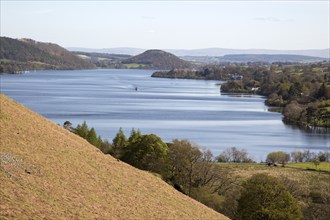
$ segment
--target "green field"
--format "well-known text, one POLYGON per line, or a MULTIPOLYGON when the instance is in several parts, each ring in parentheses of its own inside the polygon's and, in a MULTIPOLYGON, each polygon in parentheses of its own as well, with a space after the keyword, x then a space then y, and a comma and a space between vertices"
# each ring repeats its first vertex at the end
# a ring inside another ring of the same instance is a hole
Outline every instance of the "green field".
POLYGON ((124 67, 129 68, 140 68, 145 66, 147 65, 135 63, 130 63, 128 64, 123 64, 124 67))
MULTIPOLYGON (((330 162, 322 162, 316 167, 313 162, 304 162, 302 163, 290 163, 284 166, 286 167, 283 168, 296 168, 313 170, 326 171, 330 172, 330 162)), ((240 168, 247 167, 252 167, 262 169, 267 169, 268 166, 266 164, 256 163, 217 163, 218 166, 225 167, 242 167, 240 168)), ((282 168, 282 166, 281 165, 277 166, 282 168)))
POLYGON ((249 167, 254 166, 252 167, 257 166, 265 166, 265 164, 257 163, 215 163, 219 166, 224 167, 249 167))
POLYGON ((329 171, 330 173, 330 162, 322 162, 316 167, 313 162, 306 162, 302 163, 291 163, 286 166, 289 167, 305 169, 312 169, 324 171, 329 171))

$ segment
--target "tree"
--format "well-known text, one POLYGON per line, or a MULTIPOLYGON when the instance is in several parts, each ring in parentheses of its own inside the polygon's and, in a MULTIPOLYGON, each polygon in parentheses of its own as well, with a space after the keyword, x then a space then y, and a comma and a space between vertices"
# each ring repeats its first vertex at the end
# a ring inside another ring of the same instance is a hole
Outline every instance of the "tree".
POLYGON ((112 146, 108 139, 104 139, 106 140, 103 140, 100 147, 99 148, 103 153, 108 154, 112 154, 112 146))
POLYGON ((132 143, 136 141, 141 135, 140 131, 139 130, 135 130, 134 127, 131 131, 130 136, 128 140, 129 143, 132 143))
POLYGON ((238 214, 240 219, 249 220, 297 220, 302 218, 302 214, 299 206, 297 201, 293 197, 286 189, 285 186, 278 182, 276 178, 269 176, 266 174, 255 174, 248 180, 243 184, 243 188, 241 196, 238 201, 238 214))
POLYGON ((284 119, 293 123, 300 123, 298 122, 303 121, 302 114, 304 109, 297 101, 293 101, 285 107, 283 112, 284 116, 284 119))
POLYGON ((289 95, 292 97, 297 97, 301 95, 302 91, 302 85, 298 82, 293 83, 290 87, 289 91, 289 95))
POLYGON ((281 166, 285 166, 285 165, 289 160, 290 162, 290 155, 282 151, 277 151, 279 152, 272 152, 267 155, 267 157, 266 161, 272 163, 279 163, 283 165, 281 166))
POLYGON ((250 163, 254 161, 249 157, 247 152, 243 149, 241 150, 236 148, 236 147, 232 147, 224 150, 220 155, 216 157, 216 160, 219 162, 224 162, 243 163, 250 163))
POLYGON ((300 151, 293 151, 291 154, 292 161, 295 162, 303 162, 303 153, 300 151))
POLYGON ((285 105, 283 104, 285 104, 282 96, 277 94, 278 93, 273 93, 267 97, 266 103, 267 105, 281 107, 285 105))
POLYGON ((320 162, 329 162, 330 156, 330 152, 325 151, 323 152, 319 152, 317 156, 320 162))
POLYGON ((316 169, 319 164, 320 166, 320 162, 319 158, 315 158, 313 161, 313 164, 315 165, 316 169))
POLYGON ((315 153, 308 150, 305 150, 303 153, 303 162, 308 162, 312 161, 315 157, 315 153))
POLYGON ((81 137, 84 137, 82 138, 86 139, 89 132, 89 129, 87 124, 85 120, 82 124, 83 125, 80 125, 78 124, 75 130, 75 133, 81 137))
POLYGON ((120 159, 121 159, 124 153, 126 146, 127 148, 128 143, 127 139, 122 129, 123 128, 120 128, 113 140, 112 147, 112 155, 117 158, 120 159))
POLYGON ((88 142, 95 146, 99 148, 100 147, 102 143, 102 138, 101 140, 100 135, 98 138, 96 133, 94 129, 95 128, 91 128, 88 133, 86 139, 88 142))
POLYGON ((175 183, 184 187, 187 191, 190 196, 192 187, 199 173, 198 170, 198 165, 203 159, 203 154, 200 150, 198 145, 194 145, 187 140, 179 140, 175 139, 172 144, 169 144, 169 148, 170 152, 169 155, 170 171, 171 175, 170 180, 175 183))
POLYGON ((316 98, 323 99, 321 98, 325 99, 329 99, 330 97, 330 86, 328 86, 323 82, 318 91, 316 95, 316 98))
POLYGON ((123 153, 122 157, 121 157, 123 161, 128 163, 137 168, 154 172, 161 174, 163 174, 165 162, 167 157, 168 152, 168 148, 166 144, 157 136, 153 134, 147 135, 141 135, 133 142, 129 142, 123 153))
POLYGON ((91 144, 102 150, 101 147, 103 143, 101 136, 97 136, 97 135, 94 128, 89 129, 87 124, 85 120, 82 125, 79 125, 79 123, 75 129, 71 128, 71 124, 68 120, 64 123, 64 127, 68 128, 66 129, 71 129, 74 133, 85 139, 91 144))

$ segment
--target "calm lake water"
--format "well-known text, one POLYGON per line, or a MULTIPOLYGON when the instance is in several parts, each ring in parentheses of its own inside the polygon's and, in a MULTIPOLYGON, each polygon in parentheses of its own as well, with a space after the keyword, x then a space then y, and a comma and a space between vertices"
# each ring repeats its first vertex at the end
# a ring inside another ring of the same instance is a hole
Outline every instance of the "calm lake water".
POLYGON ((211 149, 214 155, 218 155, 223 149, 234 146, 242 149, 246 149, 253 158, 258 161, 264 160, 268 152, 281 150, 289 152, 296 150, 329 150, 330 142, 330 134, 310 133, 283 124, 281 114, 268 111, 261 96, 229 95, 220 94, 219 90, 218 81, 213 81, 170 79, 150 78, 153 71, 145 70, 101 70, 65 71, 40 71, 17 75, 1 75, 1 92, 51 120, 62 125, 64 121, 69 120, 75 126, 86 120, 89 126, 93 126, 102 137, 111 140, 121 126, 128 136, 131 129, 136 128, 140 129, 142 133, 155 133, 165 141, 170 141, 175 138, 182 139, 188 139, 198 144, 202 147, 211 149))

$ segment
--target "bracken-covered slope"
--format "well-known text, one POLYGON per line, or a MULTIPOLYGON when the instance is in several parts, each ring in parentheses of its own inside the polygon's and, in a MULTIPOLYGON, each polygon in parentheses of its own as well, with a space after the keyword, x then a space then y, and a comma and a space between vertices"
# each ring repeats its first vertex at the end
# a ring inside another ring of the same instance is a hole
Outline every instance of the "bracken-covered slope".
POLYGON ((6 37, 0 37, 0 73, 15 73, 29 70, 52 69, 64 69, 68 70, 75 69, 85 69, 96 68, 93 64, 84 60, 79 57, 56 44, 39 42, 29 39, 23 39, 19 40, 6 37))
POLYGON ((185 61, 174 55, 170 53, 160 50, 148 50, 143 53, 133 57, 127 59, 123 61, 122 62, 122 63, 127 64, 133 64, 131 63, 144 65, 144 68, 155 69, 168 70, 176 68, 188 68, 192 66, 191 62, 185 61))
POLYGON ((177 191, 157 177, 147 172, 139 170, 102 153, 83 139, 75 135, 1 94, 0 96, 1 104, 0 126, 1 130, 0 143, 0 157, 1 161, 0 178, 1 183, 0 200, 0 219, 120 219, 227 219, 226 217, 184 195, 177 191))

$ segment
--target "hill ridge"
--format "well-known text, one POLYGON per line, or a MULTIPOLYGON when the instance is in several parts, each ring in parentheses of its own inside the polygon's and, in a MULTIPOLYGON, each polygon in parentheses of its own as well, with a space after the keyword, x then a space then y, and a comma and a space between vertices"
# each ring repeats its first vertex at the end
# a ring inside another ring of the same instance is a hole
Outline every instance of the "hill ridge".
MULTIPOLYGON (((330 48, 318 49, 268 49, 252 49, 247 49, 221 48, 219 47, 209 47, 211 48, 189 49, 172 49, 168 48, 163 50, 173 54, 180 57, 189 56, 217 56, 215 57, 233 54, 281 54, 302 55, 320 57, 328 59, 330 58, 330 48)), ((134 48, 126 47, 104 48, 100 49, 94 48, 70 47, 66 48, 71 51, 93 52, 106 53, 126 54, 131 55, 137 55, 141 53, 147 49, 145 48, 134 48)))
POLYGON ((124 64, 128 64, 132 63, 141 64, 146 66, 151 69, 167 70, 177 68, 188 68, 192 66, 188 61, 185 61, 174 55, 165 51, 157 49, 151 49, 133 57, 126 59, 121 62, 124 64))
POLYGON ((0 192, 0 217, 23 219, 33 218, 38 219, 44 218, 51 219, 229 219, 224 216, 188 197, 180 193, 157 177, 145 171, 139 170, 112 157, 103 153, 78 136, 49 121, 45 118, 8 98, 0 93, 1 110, 0 119, 0 154, 1 163, 0 172, 1 187, 0 192))
POLYGON ((57 69, 65 70, 80 69, 85 69, 96 68, 93 64, 84 60, 62 47, 56 44, 52 43, 48 43, 40 42, 30 39, 22 38, 24 39, 14 39, 6 37, 0 37, 0 73, 17 73, 25 71, 34 70, 57 69))

